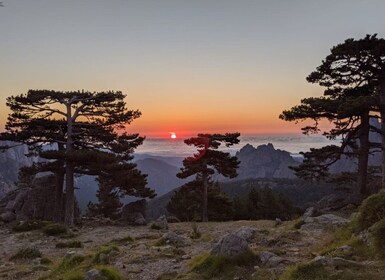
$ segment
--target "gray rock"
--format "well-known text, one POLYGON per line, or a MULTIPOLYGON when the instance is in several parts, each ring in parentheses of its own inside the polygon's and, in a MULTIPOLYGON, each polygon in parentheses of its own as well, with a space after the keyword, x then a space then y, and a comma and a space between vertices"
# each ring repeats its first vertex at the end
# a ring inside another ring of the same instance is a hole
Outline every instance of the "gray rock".
POLYGON ((135 213, 129 213, 125 215, 125 219, 124 220, 128 222, 131 225, 146 225, 146 221, 142 213, 138 212, 133 212, 135 213))
POLYGON ((259 257, 262 265, 266 267, 267 267, 271 268, 280 266, 285 265, 289 263, 289 261, 273 253, 266 251, 264 252, 262 252, 259 257))
POLYGON ((186 246, 188 243, 186 238, 177 234, 176 233, 171 231, 164 234, 162 238, 163 238, 166 243, 170 243, 177 246, 186 246))
POLYGON ((335 229, 339 227, 343 226, 349 223, 349 220, 335 215, 333 214, 326 214, 316 217, 309 217, 304 220, 305 224, 301 226, 301 229, 305 230, 326 229, 330 228, 335 229))
POLYGON ((16 219, 16 215, 14 213, 10 212, 5 212, 0 215, 0 220, 7 223, 14 221, 16 219))
POLYGON ((100 271, 96 269, 93 269, 86 272, 84 279, 85 280, 108 280, 108 278, 102 275, 101 271, 100 271))
POLYGON ((121 218, 123 221, 127 221, 130 223, 134 223, 136 218, 137 219, 145 219, 147 203, 145 199, 141 199, 127 204, 123 206, 121 214, 121 218), (139 213, 140 214, 142 215, 140 217, 139 213))
POLYGON ((276 218, 275 221, 275 225, 276 227, 282 224, 283 223, 281 219, 280 218, 276 218))
POLYGON ((244 226, 242 227, 233 233, 235 235, 243 239, 248 242, 249 242, 253 239, 254 235, 255 234, 257 230, 254 228, 244 226))
POLYGON ((235 234, 228 234, 223 237, 215 246, 210 253, 217 256, 234 257, 246 252, 250 250, 249 249, 247 241, 243 238, 235 234))
POLYGON ((339 257, 328 258, 324 256, 316 256, 312 261, 312 262, 321 264, 325 266, 332 267, 340 268, 343 267, 348 267, 355 266, 360 267, 358 266, 363 266, 364 264, 354 261, 350 260, 347 260, 343 258, 339 257))
POLYGON ((306 209, 303 215, 303 220, 307 219, 307 218, 316 216, 317 212, 315 208, 314 207, 310 207, 306 209))
POLYGON ((168 229, 168 225, 167 218, 163 215, 161 216, 153 223, 155 227, 157 227, 161 229, 166 230, 168 229))

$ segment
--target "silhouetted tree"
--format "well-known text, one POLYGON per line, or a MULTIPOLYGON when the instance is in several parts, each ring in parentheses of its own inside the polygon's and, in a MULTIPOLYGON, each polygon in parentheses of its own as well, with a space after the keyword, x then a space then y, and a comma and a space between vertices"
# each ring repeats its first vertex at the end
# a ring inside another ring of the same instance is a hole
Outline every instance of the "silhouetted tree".
MULTIPOLYGON (((203 182, 199 180, 195 180, 185 184, 175 191, 170 201, 167 206, 167 211, 175 216, 182 221, 198 221, 202 219, 202 210, 203 182)), ((219 182, 214 183, 209 180, 208 199, 208 219, 215 221, 231 220, 233 215, 232 208, 232 202, 226 195, 221 192, 219 182)))
MULTIPOLYGON (((82 91, 66 92, 43 90, 31 90, 24 94, 7 98, 7 105, 11 111, 6 124, 6 132, 1 135, 2 140, 10 140, 27 144, 31 151, 46 159, 55 161, 38 165, 40 171, 50 168, 54 169, 51 164, 57 164, 58 190, 63 189, 62 184, 65 176, 65 187, 66 197, 64 222, 72 227, 74 219, 74 173, 98 175, 102 165, 107 162, 101 162, 95 167, 89 157, 92 155, 96 158, 104 157, 107 153, 114 156, 108 158, 114 166, 132 159, 132 151, 144 141, 138 134, 117 133, 134 119, 140 117, 140 112, 136 110, 127 110, 124 100, 125 95, 120 92, 92 92, 82 91)), ((130 164, 130 171, 135 170, 136 165, 130 164)), ((133 187, 143 189, 144 185, 138 185, 133 187)), ((146 184, 145 174, 144 179, 140 182, 146 184)), ((127 190, 127 192, 135 193, 137 192, 127 190)))
POLYGON ((307 98, 302 100, 300 105, 282 113, 281 118, 288 121, 296 121, 304 119, 314 119, 314 125, 303 127, 304 133, 313 133, 319 131, 319 120, 326 119, 334 123, 334 128, 324 133, 330 139, 342 138, 341 146, 329 146, 319 149, 312 149, 309 153, 304 153, 305 159, 303 164, 297 170, 297 174, 306 176, 308 171, 314 171, 323 177, 328 171, 328 167, 340 158, 342 154, 358 157, 358 172, 357 183, 359 191, 364 195, 368 195, 367 181, 369 147, 379 147, 369 141, 369 130, 380 132, 377 128, 371 127, 369 121, 371 117, 377 117, 381 108, 379 100, 379 79, 385 60, 385 39, 379 39, 374 35, 367 35, 364 39, 356 40, 350 39, 332 48, 331 52, 317 69, 308 76, 307 80, 312 83, 317 83, 325 87, 324 96, 319 98, 307 98))
POLYGON ((193 137, 185 140, 184 142, 188 145, 192 145, 198 148, 198 153, 192 157, 188 157, 183 160, 183 167, 177 175, 180 178, 186 178, 195 175, 197 180, 202 181, 203 186, 202 221, 208 221, 207 204, 208 206, 208 183, 213 174, 217 173, 229 178, 233 178, 237 176, 237 170, 239 163, 240 163, 236 157, 232 156, 228 153, 218 150, 222 142, 223 144, 228 147, 233 145, 239 143, 239 133, 229 133, 225 134, 198 134, 198 137, 193 137))

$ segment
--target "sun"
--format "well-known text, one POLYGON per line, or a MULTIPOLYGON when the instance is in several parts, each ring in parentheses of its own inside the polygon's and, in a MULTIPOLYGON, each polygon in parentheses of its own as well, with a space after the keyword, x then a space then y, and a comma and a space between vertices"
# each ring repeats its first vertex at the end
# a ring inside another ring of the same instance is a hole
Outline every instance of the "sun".
POLYGON ((170 138, 172 139, 176 139, 177 137, 175 132, 170 132, 170 138))

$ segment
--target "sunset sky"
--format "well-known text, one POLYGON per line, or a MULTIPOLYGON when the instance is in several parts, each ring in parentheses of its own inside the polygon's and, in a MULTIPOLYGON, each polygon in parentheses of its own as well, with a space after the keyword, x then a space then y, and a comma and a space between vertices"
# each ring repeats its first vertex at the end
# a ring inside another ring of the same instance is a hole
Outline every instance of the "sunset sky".
POLYGON ((324 1, 294 0, 271 1, 247 0, 136 0, 101 1, 97 0, 3 0, 4 7, 0 7, 0 130, 3 130, 8 111, 5 106, 5 97, 24 93, 29 89, 77 90, 83 89, 93 91, 120 90, 127 94, 128 107, 142 111, 143 116, 128 127, 131 132, 138 132, 149 137, 170 137, 169 132, 174 132, 179 136, 188 136, 201 132, 229 132, 238 131, 244 134, 259 134, 299 132, 301 126, 280 121, 277 116, 285 109, 297 104, 301 98, 319 95, 323 92, 319 86, 307 84, 305 77, 317 67, 329 52, 330 48, 348 38, 361 38, 368 34, 378 33, 379 37, 385 37, 385 0, 328 0, 324 1))

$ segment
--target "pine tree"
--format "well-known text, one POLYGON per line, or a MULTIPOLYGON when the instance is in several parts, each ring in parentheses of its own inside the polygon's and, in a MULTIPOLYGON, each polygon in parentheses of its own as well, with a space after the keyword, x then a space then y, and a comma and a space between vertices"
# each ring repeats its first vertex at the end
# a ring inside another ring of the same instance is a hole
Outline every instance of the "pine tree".
MULTIPOLYGON (((74 221, 74 207, 75 203, 74 190, 74 177, 75 173, 96 175, 100 173, 101 168, 92 165, 91 156, 99 157, 103 154, 111 154, 115 157, 109 157, 112 165, 118 165, 132 159, 132 151, 145 140, 137 134, 118 133, 123 131, 127 125, 142 114, 136 110, 127 110, 124 100, 125 95, 120 92, 91 92, 83 91, 65 92, 45 90, 29 90, 27 93, 7 98, 7 105, 11 111, 6 124, 6 132, 2 134, 1 138, 27 144, 31 150, 41 157, 54 161, 57 166, 55 171, 51 163, 40 165, 41 170, 49 168, 57 175, 57 194, 61 193, 65 177, 65 191, 66 195, 64 220, 66 225, 72 226, 74 221)), ((127 182, 119 182, 127 187, 126 192, 136 194, 142 192, 144 186, 131 184, 127 182), (133 189, 140 188, 138 192, 133 189), (128 187, 134 187, 131 191, 128 187)), ((130 170, 135 170, 136 165, 130 164, 130 170)), ((143 180, 135 180, 145 184, 145 175, 143 180)), ((99 161, 99 167, 105 164, 99 161)), ((122 176, 127 180, 127 176, 122 176)))
POLYGON ((239 143, 239 133, 228 133, 226 134, 198 134, 198 137, 189 138, 184 141, 187 145, 191 145, 198 148, 198 153, 192 157, 188 157, 183 160, 183 167, 177 175, 180 178, 186 178, 195 175, 197 179, 202 181, 203 185, 203 193, 202 222, 208 222, 208 184, 211 177, 216 172, 226 177, 233 178, 237 176, 237 170, 239 163, 240 163, 236 157, 232 156, 228 153, 218 150, 222 142, 227 147, 239 143))
POLYGON ((301 101, 301 105, 294 107, 288 111, 284 111, 280 118, 289 121, 296 121, 306 119, 314 119, 314 125, 303 127, 304 133, 319 132, 319 120, 326 119, 333 122, 334 128, 324 134, 331 139, 342 137, 341 146, 329 146, 318 150, 314 149, 304 154, 305 158, 304 164, 297 170, 301 176, 307 174, 306 169, 314 171, 322 176, 326 174, 329 166, 339 159, 341 155, 358 156, 358 170, 357 187, 362 195, 368 195, 367 181, 368 165, 368 156, 370 147, 376 146, 369 142, 369 130, 380 132, 375 128, 370 126, 370 117, 377 117, 379 111, 383 116, 385 112, 385 104, 380 103, 379 92, 379 83, 385 62, 385 40, 377 38, 376 35, 368 35, 360 40, 348 39, 343 43, 332 48, 331 52, 317 69, 307 77, 308 82, 315 83, 325 87, 324 96, 319 98, 308 98, 301 101))

